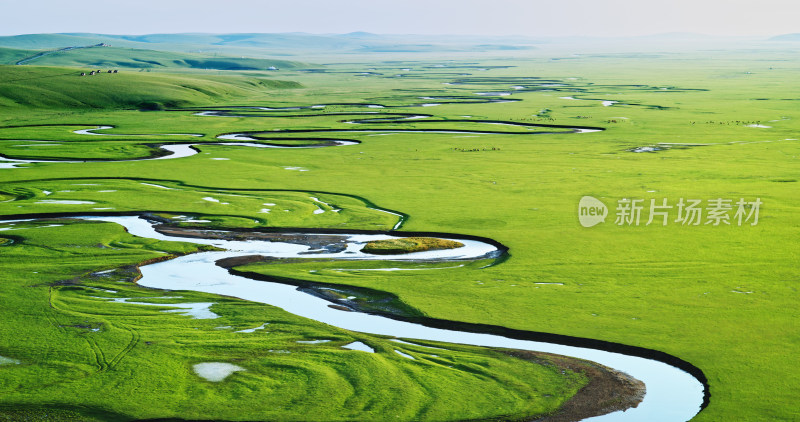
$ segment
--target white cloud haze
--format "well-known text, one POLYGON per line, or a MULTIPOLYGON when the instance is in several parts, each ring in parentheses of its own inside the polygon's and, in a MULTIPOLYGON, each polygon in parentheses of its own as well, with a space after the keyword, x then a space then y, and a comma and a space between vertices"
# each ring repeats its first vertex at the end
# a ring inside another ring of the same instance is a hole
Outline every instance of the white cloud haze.
POLYGON ((81 32, 124 34, 197 32, 216 33, 243 32, 283 32, 344 33, 356 31, 398 34, 457 34, 553 36, 624 36, 676 32, 691 32, 716 35, 766 36, 800 31, 797 17, 800 13, 800 2, 793 0, 761 0, 757 2, 741 0, 549 0, 406 0, 399 2, 372 0, 224 0, 142 0, 130 1, 0 0, 0 35, 32 33, 81 32))

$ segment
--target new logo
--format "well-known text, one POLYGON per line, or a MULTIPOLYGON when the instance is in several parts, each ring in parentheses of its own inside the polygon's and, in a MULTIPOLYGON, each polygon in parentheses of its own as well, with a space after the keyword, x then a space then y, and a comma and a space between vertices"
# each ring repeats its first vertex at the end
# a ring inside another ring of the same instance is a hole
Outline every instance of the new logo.
POLYGON ((604 203, 593 197, 589 196, 585 196, 580 199, 578 213, 580 224, 584 227, 591 227, 605 221, 605 219, 608 213, 608 210, 604 203))

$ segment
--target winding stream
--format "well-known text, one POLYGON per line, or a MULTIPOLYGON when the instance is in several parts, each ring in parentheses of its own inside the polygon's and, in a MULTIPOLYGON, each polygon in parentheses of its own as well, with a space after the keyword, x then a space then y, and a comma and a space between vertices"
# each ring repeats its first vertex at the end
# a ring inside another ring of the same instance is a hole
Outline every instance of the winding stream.
MULTIPOLYGON (((295 149, 355 145, 361 142, 354 140, 277 137, 274 141, 324 141, 326 144, 285 145, 270 143, 265 138, 267 133, 276 134, 337 133, 437 133, 481 135, 537 135, 598 132, 605 129, 599 127, 538 124, 492 120, 467 120, 463 119, 443 121, 433 120, 423 120, 434 116, 425 114, 395 113, 334 113, 329 115, 351 115, 356 114, 377 115, 382 117, 353 119, 341 122, 355 125, 368 124, 382 125, 408 123, 478 123, 513 127, 526 130, 513 132, 497 130, 477 130, 418 128, 409 129, 401 128, 355 129, 274 129, 270 131, 262 131, 220 134, 217 139, 236 142, 179 142, 164 144, 150 144, 149 146, 163 150, 168 154, 139 158, 114 160, 110 159, 74 159, 70 160, 48 159, 28 159, 9 157, 0 153, 0 169, 17 168, 20 164, 39 163, 124 162, 174 159, 192 156, 199 153, 198 147, 209 145, 222 145, 261 148, 282 148, 295 149), (542 128, 549 129, 563 129, 560 131, 537 131, 542 128), (259 139, 252 136, 256 134, 263 135, 259 139)), ((106 134, 94 132, 100 130, 112 129, 113 126, 100 125, 93 128, 76 130, 72 132, 79 135, 128 137, 149 136, 185 136, 202 137, 202 134, 106 134)), ((259 116, 233 115, 227 110, 206 110, 194 114, 201 116, 226 117, 257 117, 259 116)), ((314 109, 318 106, 273 109, 282 110, 314 109)), ((309 117, 318 115, 305 115, 289 116, 285 115, 281 117, 309 117)), ((247 107, 251 109, 267 109, 263 107, 247 107)))
MULTIPOLYGON (((142 277, 137 284, 147 287, 170 290, 188 290, 230 296, 279 307, 293 314, 349 330, 381 335, 492 347, 540 351, 590 360, 626 373, 644 382, 647 390, 644 400, 635 408, 586 419, 592 421, 656 421, 672 422, 689 420, 702 409, 705 391, 703 384, 687 372, 660 361, 587 347, 568 346, 563 344, 515 339, 499 335, 439 328, 376 315, 357 312, 346 312, 329 307, 330 302, 318 297, 304 293, 294 286, 274 282, 260 281, 234 275, 215 263, 220 259, 250 255, 286 258, 308 258, 309 246, 289 243, 260 241, 234 241, 188 237, 168 236, 155 231, 155 224, 135 216, 85 216, 74 218, 112 222, 122 225, 132 234, 147 238, 213 245, 226 251, 196 253, 141 267, 142 277)), ((332 252, 316 251, 314 258, 397 260, 463 260, 497 256, 500 252, 496 246, 475 240, 455 239, 465 244, 463 248, 439 251, 418 252, 391 258, 366 254, 359 251, 365 241, 392 237, 384 234, 374 235, 348 235, 346 249, 332 252)))
MULTIPOLYGON (((347 312, 329 307, 330 301, 303 292, 290 285, 241 277, 217 265, 218 260, 237 256, 256 255, 280 258, 307 258, 311 257, 350 260, 417 260, 456 261, 493 257, 503 253, 496 246, 475 240, 455 239, 466 245, 462 248, 440 251, 419 252, 390 258, 362 253, 360 249, 365 241, 391 238, 386 234, 369 234, 347 235, 347 246, 339 250, 310 250, 309 246, 289 243, 260 241, 234 241, 189 237, 167 236, 156 231, 153 224, 138 217, 83 216, 74 218, 112 222, 122 225, 132 234, 146 238, 214 245, 226 251, 197 253, 141 267, 142 277, 138 284, 147 287, 171 290, 189 290, 229 296, 279 307, 294 314, 345 329, 373 334, 483 346, 539 351, 590 360, 626 373, 646 384, 647 392, 642 402, 635 408, 586 419, 592 421, 686 421, 695 416, 707 402, 708 395, 702 382, 680 368, 658 360, 638 357, 648 350, 621 345, 616 346, 577 347, 574 341, 533 341, 476 331, 441 328, 432 323, 419 323, 359 312, 347 312), (638 350, 629 354, 607 351, 612 349, 638 350)), ((12 168, 25 163, 68 163, 159 160, 188 157, 199 153, 198 147, 209 145, 222 145, 258 148, 315 148, 359 144, 356 140, 276 137, 274 141, 325 141, 321 144, 293 145, 269 144, 268 133, 282 134, 347 132, 492 134, 517 135, 584 133, 604 130, 592 127, 528 124, 514 122, 469 120, 425 121, 432 115, 403 113, 386 113, 396 117, 367 112, 342 114, 363 114, 377 116, 344 121, 351 124, 445 123, 481 123, 515 127, 518 132, 424 128, 342 129, 318 129, 280 130, 221 134, 217 138, 227 142, 182 142, 151 145, 166 151, 167 155, 125 160, 32 160, 8 158, 0 154, 0 168, 12 168), (559 131, 532 131, 541 128, 561 129, 559 131)), ((196 115, 213 117, 258 117, 234 115, 231 110, 197 110, 196 115)), ((240 107, 272 112, 326 108, 326 104, 302 107, 269 108, 265 107, 240 107)), ((113 128, 109 125, 73 131, 81 135, 134 136, 153 136, 137 135, 101 134, 93 131, 113 128)), ((400 107, 375 104, 359 104, 367 108, 400 107)), ((483 98, 476 102, 505 102, 509 100, 483 98)), ((455 97, 420 97, 429 100, 447 100, 455 97)), ((173 136, 203 136, 198 134, 159 134, 173 136)), ((411 106, 430 107, 440 103, 424 103, 411 106)), ((583 339, 588 344, 610 343, 583 339)), ((495 91, 478 95, 497 95, 495 91)), ((670 356, 651 351, 658 356, 670 356)), ((530 333, 532 338, 541 333, 530 333)))
MULTIPOLYGON (((277 140, 323 141, 328 143, 317 145, 312 144, 306 145, 283 145, 270 143, 264 140, 258 140, 249 136, 245 132, 219 135, 217 139, 239 141, 241 142, 211 142, 173 143, 153 146, 167 152, 169 154, 160 156, 130 159, 112 160, 93 159, 89 160, 65 160, 43 159, 29 159, 11 158, 0 154, 0 168, 15 168, 18 164, 37 163, 73 163, 96 162, 120 162, 143 161, 173 159, 188 157, 199 153, 198 147, 207 146, 238 146, 256 148, 282 148, 291 149, 318 148, 332 146, 342 146, 355 145, 361 142, 353 140, 332 139, 290 138, 281 138, 277 140), (259 143, 246 141, 259 141, 259 143)), ((111 127, 105 126, 99 127, 82 131, 75 131, 75 133, 101 129, 111 127)), ((164 134, 159 136, 173 135, 200 136, 204 135, 178 134, 164 134)), ((82 133, 85 134, 100 135, 96 133, 82 133)), ((116 135, 120 136, 133 136, 131 135, 116 135)))

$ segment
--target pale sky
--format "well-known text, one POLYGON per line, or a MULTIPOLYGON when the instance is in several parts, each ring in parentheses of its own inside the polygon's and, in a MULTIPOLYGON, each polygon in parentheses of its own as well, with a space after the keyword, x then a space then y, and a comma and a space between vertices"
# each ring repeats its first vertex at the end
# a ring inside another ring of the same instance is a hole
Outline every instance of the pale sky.
POLYGON ((713 35, 766 36, 800 32, 800 0, 401 0, 52 0, 0 0, 0 35, 36 33, 82 32, 122 34, 201 32, 210 33, 267 32, 345 33, 359 31, 387 34, 448 34, 558 36, 631 36, 675 32, 690 32, 713 35))

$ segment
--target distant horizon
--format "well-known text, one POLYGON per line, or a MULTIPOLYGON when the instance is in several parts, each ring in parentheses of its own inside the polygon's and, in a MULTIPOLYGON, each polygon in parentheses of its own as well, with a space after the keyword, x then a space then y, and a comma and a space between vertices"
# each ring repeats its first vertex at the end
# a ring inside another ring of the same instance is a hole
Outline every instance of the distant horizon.
POLYGON ((211 32, 195 31, 171 32, 121 33, 81 31, 59 32, 35 32, 8 34, 0 33, 0 37, 10 37, 36 35, 93 35, 123 37, 128 36, 138 37, 152 35, 243 35, 247 34, 260 35, 299 35, 322 36, 343 36, 359 34, 391 37, 396 36, 401 37, 405 36, 460 37, 512 38, 543 39, 578 39, 582 38, 595 39, 627 39, 678 36, 706 38, 735 38, 766 39, 786 35, 800 34, 800 28, 796 32, 768 34, 764 35, 731 35, 676 31, 672 32, 646 33, 638 35, 561 35, 557 36, 543 35, 505 34, 433 33, 385 33, 355 30, 348 32, 319 32, 297 31, 267 32, 211 32))
POLYGON ((755 6, 748 0, 674 0, 668 4, 649 0, 562 0, 558 2, 538 0, 407 0, 400 5, 364 0, 298 0, 288 3, 265 0, 230 0, 224 4, 215 1, 195 0, 140 0, 134 3, 118 2, 65 2, 61 0, 42 0, 27 2, 0 0, 0 36, 77 33, 137 35, 199 33, 216 34, 239 33, 273 33, 344 34, 362 32, 386 35, 413 35, 516 36, 530 38, 556 38, 579 37, 607 38, 638 37, 674 33, 689 33, 720 37, 769 37, 800 32, 795 16, 800 12, 800 4, 792 0, 762 0, 755 6))

